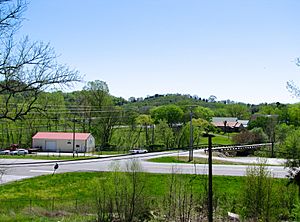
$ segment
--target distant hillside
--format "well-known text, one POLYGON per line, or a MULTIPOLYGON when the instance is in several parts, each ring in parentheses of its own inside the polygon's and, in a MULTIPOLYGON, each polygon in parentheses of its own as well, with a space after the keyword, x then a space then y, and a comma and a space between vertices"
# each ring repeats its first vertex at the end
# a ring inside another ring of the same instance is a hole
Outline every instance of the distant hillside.
MULTIPOLYGON (((234 102, 229 100, 227 101, 215 101, 213 96, 208 99, 202 98, 196 96, 177 94, 168 94, 164 95, 156 94, 155 95, 146 97, 147 98, 135 98, 131 97, 128 102, 129 103, 124 104, 124 107, 132 108, 134 107, 139 109, 140 110, 142 109, 143 112, 146 112, 152 108, 155 107, 159 106, 172 104, 177 105, 181 107, 186 107, 194 105, 200 106, 212 109, 215 113, 216 114, 220 113, 217 111, 220 110, 225 109, 226 105, 229 104, 233 104, 234 102)), ((248 107, 251 105, 242 104, 243 106, 248 107)))

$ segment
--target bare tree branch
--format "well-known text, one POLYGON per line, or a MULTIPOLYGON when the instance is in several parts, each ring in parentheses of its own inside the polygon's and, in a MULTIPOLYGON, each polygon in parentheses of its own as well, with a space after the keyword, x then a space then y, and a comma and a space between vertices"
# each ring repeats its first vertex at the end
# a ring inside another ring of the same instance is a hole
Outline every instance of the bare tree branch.
POLYGON ((24 118, 31 110, 40 109, 36 104, 37 98, 43 91, 58 88, 64 88, 73 86, 73 83, 82 80, 78 71, 71 69, 67 66, 58 63, 56 54, 53 48, 48 44, 41 42, 31 42, 27 36, 19 41, 14 40, 16 30, 20 25, 22 13, 27 8, 27 2, 23 0, 0 0, 0 42, 3 44, 0 44, 0 103, 2 106, 2 111, 0 108, 0 119, 8 119, 13 121, 24 118), (21 106, 12 106, 17 103, 21 106))

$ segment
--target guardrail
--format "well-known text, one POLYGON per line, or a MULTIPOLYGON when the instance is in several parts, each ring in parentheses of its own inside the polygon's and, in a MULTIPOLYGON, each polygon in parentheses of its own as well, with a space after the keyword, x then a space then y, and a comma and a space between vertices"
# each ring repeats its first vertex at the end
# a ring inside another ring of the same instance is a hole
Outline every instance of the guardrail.
MULTIPOLYGON (((242 150, 246 150, 257 149, 263 147, 270 146, 273 144, 271 143, 261 143, 263 144, 259 144, 243 145, 236 145, 226 146, 214 147, 212 148, 212 152, 218 152, 231 151, 242 150)), ((203 150, 206 152, 208 151, 208 148, 207 148, 203 150)))

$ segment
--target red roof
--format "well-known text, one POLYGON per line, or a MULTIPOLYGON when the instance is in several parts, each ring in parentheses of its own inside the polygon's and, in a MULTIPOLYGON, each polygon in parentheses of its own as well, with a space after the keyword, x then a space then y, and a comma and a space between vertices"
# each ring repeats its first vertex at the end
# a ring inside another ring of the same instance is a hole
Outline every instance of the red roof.
MULTIPOLYGON (((36 139, 47 139, 64 140, 72 140, 73 138, 73 133, 59 132, 38 132, 31 138, 36 139)), ((75 133, 75 139, 78 140, 85 140, 92 134, 88 133, 75 133)))
MULTIPOLYGON (((226 125, 226 127, 231 128, 238 128, 244 125, 241 124, 243 123, 235 122, 227 122, 226 125)), ((223 127, 225 126, 224 123, 225 122, 214 122, 213 125, 217 127, 223 127)))

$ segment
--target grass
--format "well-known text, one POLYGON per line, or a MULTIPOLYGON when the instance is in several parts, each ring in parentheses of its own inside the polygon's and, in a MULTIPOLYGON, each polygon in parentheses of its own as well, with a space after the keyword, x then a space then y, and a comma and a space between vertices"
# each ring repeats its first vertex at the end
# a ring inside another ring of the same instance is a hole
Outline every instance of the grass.
MULTIPOLYGON (((165 157, 160 157, 147 160, 151 162, 164 163, 179 163, 198 164, 207 164, 209 159, 205 158, 194 157, 192 161, 190 163, 187 156, 167 156, 165 157)), ((232 165, 245 165, 254 166, 259 165, 261 164, 250 163, 236 162, 221 160, 213 159, 212 162, 213 164, 232 165)), ((274 165, 268 164, 263 164, 261 165, 268 166, 272 166, 274 165)), ((273 166, 277 166, 279 165, 275 165, 273 166)))
MULTIPOLYGON (((160 157, 147 160, 151 162, 164 163, 180 163, 199 164, 207 164, 208 162, 207 158, 201 158, 197 157, 197 158, 194 157, 192 162, 189 162, 188 157, 182 156, 177 157, 173 156, 169 156, 165 157, 160 157)), ((250 165, 248 164, 236 162, 226 161, 213 159, 213 164, 217 164, 234 165, 250 165)))
MULTIPOLYGON (((95 156, 88 156, 90 155, 82 156, 76 156, 76 153, 74 159, 73 156, 69 156, 61 155, 62 156, 54 155, 50 155, 52 154, 46 155, 29 154, 27 155, 0 155, 0 159, 27 159, 46 160, 75 160, 86 159, 95 158, 95 156)), ((95 152, 92 154, 97 155, 113 155, 124 154, 128 154, 128 152, 124 153, 125 152, 111 151, 101 151, 99 152, 95 152)))
POLYGON ((93 152, 93 154, 98 155, 117 155, 124 154, 128 154, 128 151, 96 151, 98 152, 93 152))
MULTIPOLYGON (((83 173, 73 173, 55 174, 54 176, 48 175, 22 180, 0 186, 1 199, 28 199, 32 198, 49 199, 55 198, 60 199, 72 199, 88 197, 93 197, 95 190, 95 183, 106 180, 110 177, 112 173, 106 172, 87 172, 83 173)), ((146 175, 146 194, 155 197, 162 196, 167 188, 167 183, 169 179, 169 175, 161 174, 144 174, 142 175, 146 175)), ((213 178, 216 185, 221 184, 226 180, 228 186, 224 191, 234 194, 239 191, 229 188, 232 186, 240 186, 243 180, 243 177, 231 177, 217 176, 213 178)), ((179 177, 183 177, 189 179, 194 178, 194 175, 179 175, 179 177)), ((206 179, 206 176, 200 175, 199 179, 206 179)), ((195 191, 199 193, 199 186, 195 191)))
POLYGON ((90 156, 75 156, 74 158, 71 156, 64 156, 48 155, 41 155, 30 154, 26 155, 0 155, 0 159, 28 159, 45 160, 74 160, 87 159, 94 158, 96 157, 90 156))
MULTIPOLYGON (((91 210, 92 205, 95 205, 96 197, 95 198, 96 190, 101 188, 101 184, 109 179, 113 173, 109 172, 80 172, 76 173, 70 173, 42 176, 11 183, 0 186, 1 199, 0 200, 0 213, 1 221, 86 221, 89 216, 93 219, 93 215, 85 211, 86 209, 91 210)), ((171 179, 171 175, 159 174, 139 173, 144 182, 144 195, 156 201, 164 198, 168 192, 169 183, 171 179)), ((245 183, 245 177, 214 176, 213 180, 214 192, 226 198, 240 198, 242 189, 245 183)), ((181 174, 176 177, 182 181, 190 181, 194 184, 193 195, 199 195, 203 194, 207 180, 207 175, 185 175, 181 174)), ((275 179, 275 186, 285 186, 286 179, 275 179)))
MULTIPOLYGON (((233 140, 232 142, 231 137, 230 133, 228 137, 228 135, 218 134, 213 134, 216 136, 212 138, 212 140, 213 144, 224 145, 229 145, 233 144, 233 140)), ((200 144, 208 144, 208 140, 207 138, 201 137, 200 140, 200 144)))

